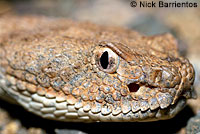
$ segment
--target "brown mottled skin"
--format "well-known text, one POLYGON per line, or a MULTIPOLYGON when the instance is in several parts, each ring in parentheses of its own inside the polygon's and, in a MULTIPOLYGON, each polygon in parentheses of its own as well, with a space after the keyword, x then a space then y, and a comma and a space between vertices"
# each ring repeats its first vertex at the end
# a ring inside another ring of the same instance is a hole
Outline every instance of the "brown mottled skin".
POLYGON ((9 16, 0 18, 0 90, 4 99, 11 100, 23 106, 25 109, 45 118, 63 121, 76 121, 83 122, 104 121, 108 122, 113 121, 151 121, 171 118, 177 114, 185 105, 186 99, 194 97, 194 91, 192 87, 194 80, 194 69, 188 60, 180 56, 177 51, 177 43, 173 36, 169 34, 158 35, 149 37, 141 35, 134 31, 116 27, 101 26, 86 22, 79 23, 64 19, 49 18, 41 17, 29 17, 9 16))

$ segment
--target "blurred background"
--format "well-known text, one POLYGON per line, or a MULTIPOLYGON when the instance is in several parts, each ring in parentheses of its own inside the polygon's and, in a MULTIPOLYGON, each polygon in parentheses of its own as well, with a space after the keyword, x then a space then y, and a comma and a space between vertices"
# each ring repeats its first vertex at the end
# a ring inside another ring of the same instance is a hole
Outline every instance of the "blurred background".
MULTIPOLYGON (((200 96, 200 4, 199 0, 177 0, 175 2, 196 2, 199 7, 183 8, 140 8, 138 7, 134 8, 130 6, 131 0, 0 0, 0 15, 5 14, 30 15, 42 15, 52 17, 63 17, 72 19, 78 21, 88 21, 104 25, 121 26, 136 30, 143 34, 148 35, 160 34, 162 33, 169 32, 175 36, 179 43, 179 50, 181 54, 189 59, 195 67, 196 74, 195 89, 200 96)), ((56 133, 60 134, 69 133, 99 133, 114 132, 119 133, 131 131, 132 132, 138 132, 143 133, 147 132, 158 133, 186 133, 186 125, 194 127, 194 124, 187 124, 189 119, 193 116, 198 114, 200 107, 200 98, 196 100, 190 100, 187 107, 175 118, 167 121, 162 121, 151 123, 112 123, 80 124, 60 123, 47 121, 26 113, 23 109, 16 107, 6 103, 0 104, 0 133, 7 134, 18 133, 23 134, 30 133, 34 134, 49 133, 56 133), (32 118, 27 123, 26 118, 32 118)), ((175 0, 165 0, 165 2, 174 2, 175 0)), ((200 124, 200 121, 196 123, 196 120, 191 123, 200 124)), ((188 127, 187 132, 191 131, 188 127)), ((150 2, 152 0, 145 0, 150 2)))

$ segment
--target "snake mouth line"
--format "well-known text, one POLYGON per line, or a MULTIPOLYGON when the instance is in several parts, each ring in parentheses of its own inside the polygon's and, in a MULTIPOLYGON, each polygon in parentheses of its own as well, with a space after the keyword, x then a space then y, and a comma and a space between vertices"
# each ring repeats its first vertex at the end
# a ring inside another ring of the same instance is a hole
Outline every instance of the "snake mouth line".
POLYGON ((102 113, 95 114, 91 114, 91 111, 89 115, 92 120, 100 121, 105 122, 122 122, 120 121, 127 122, 145 122, 169 119, 172 118, 184 108, 186 104, 186 99, 183 97, 182 97, 173 105, 171 105, 167 108, 163 109, 160 107, 154 110, 149 109, 145 111, 140 110, 136 112, 133 112, 131 111, 127 113, 121 113, 117 115, 110 114, 106 115, 102 115, 102 113))
MULTIPOLYGON (((127 113, 123 113, 123 112, 116 115, 113 115, 112 113, 105 115, 100 112, 98 113, 94 113, 91 111, 88 112, 88 117, 89 115, 90 120, 87 121, 90 122, 96 121, 109 122, 146 122, 169 119, 172 118, 184 108, 186 104, 186 99, 183 97, 182 97, 173 105, 171 105, 167 108, 163 109, 160 107, 154 110, 149 109, 145 111, 140 110, 136 112, 133 112, 131 111, 127 113)), ((82 111, 81 109, 78 110, 82 111)))
POLYGON ((154 110, 149 109, 145 111, 140 110, 136 112, 130 112, 126 114, 122 114, 122 117, 124 121, 128 121, 129 122, 134 121, 143 122, 150 121, 163 120, 172 118, 183 109, 186 105, 186 99, 185 97, 181 97, 174 105, 170 105, 170 106, 164 109, 163 109, 160 107, 154 110), (131 118, 132 116, 132 120, 131 118))

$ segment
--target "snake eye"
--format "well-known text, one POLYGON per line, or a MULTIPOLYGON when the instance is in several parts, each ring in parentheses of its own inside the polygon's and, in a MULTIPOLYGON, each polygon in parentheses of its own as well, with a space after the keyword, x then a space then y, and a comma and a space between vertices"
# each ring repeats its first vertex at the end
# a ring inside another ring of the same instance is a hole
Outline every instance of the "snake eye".
POLYGON ((96 56, 96 61, 97 67, 101 70, 105 72, 112 73, 114 73, 116 70, 118 66, 119 62, 118 55, 114 53, 111 49, 107 48, 103 48, 103 49, 98 50, 98 54, 96 56))
POLYGON ((103 69, 107 69, 107 68, 109 64, 109 56, 107 51, 106 51, 101 55, 100 60, 100 64, 103 69))

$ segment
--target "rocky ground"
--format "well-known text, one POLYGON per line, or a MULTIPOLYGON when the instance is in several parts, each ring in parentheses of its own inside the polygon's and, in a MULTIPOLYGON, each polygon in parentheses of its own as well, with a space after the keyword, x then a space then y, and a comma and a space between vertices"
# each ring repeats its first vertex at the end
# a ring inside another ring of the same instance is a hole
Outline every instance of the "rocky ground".
MULTIPOLYGON (((123 0, 97 0, 93 1, 87 0, 83 1, 79 0, 69 1, 71 0, 56 0, 58 1, 50 0, 35 1, 33 0, 21 1, 9 0, 9 1, 0 1, 0 14, 10 13, 10 12, 24 15, 25 14, 35 14, 58 17, 65 17, 81 21, 89 20, 90 21, 101 24, 123 26, 130 28, 135 29, 144 34, 150 35, 168 32, 172 33, 179 40, 179 49, 182 55, 188 57, 194 66, 196 73, 196 78, 194 86, 197 92, 198 96, 200 96, 200 30, 199 26, 200 22, 200 2, 197 8, 166 9, 152 8, 147 8, 143 9, 130 7, 130 0, 121 1, 123 0)), ((1 101, 0 102, 0 133, 5 134, 50 134, 54 133, 59 134, 69 133, 73 134, 88 133, 124 133, 128 132, 153 133, 178 133, 182 134, 186 133, 196 133, 200 131, 200 116, 199 112, 200 106, 200 97, 195 100, 188 100, 188 106, 174 118, 169 120, 163 121, 143 123, 93 123, 89 124, 77 123, 67 123, 45 120, 25 111, 23 108, 1 101)))

